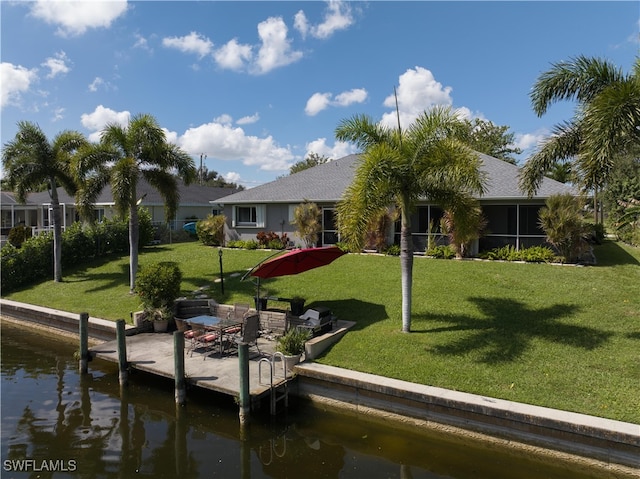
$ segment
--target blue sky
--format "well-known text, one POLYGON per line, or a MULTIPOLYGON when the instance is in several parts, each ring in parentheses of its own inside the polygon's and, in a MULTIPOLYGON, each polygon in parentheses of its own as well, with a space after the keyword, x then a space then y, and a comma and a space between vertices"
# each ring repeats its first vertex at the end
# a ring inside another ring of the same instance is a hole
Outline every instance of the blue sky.
POLYGON ((312 151, 335 159, 355 151, 353 145, 336 142, 333 132, 340 121, 356 114, 368 114, 377 121, 396 123, 393 89, 397 88, 402 124, 407 126, 420 112, 436 104, 450 105, 468 118, 477 117, 510 126, 518 145, 526 151, 518 161, 524 162, 539 140, 548 135, 554 124, 572 117, 574 105, 560 102, 540 119, 532 112, 528 94, 537 77, 553 63, 581 55, 604 57, 629 72, 639 51, 639 2, 314 2, 210 2, 109 1, 75 2, 57 1, 1 2, 1 133, 2 145, 14 137, 18 120, 37 122, 50 138, 64 129, 78 130, 96 141, 103 126, 111 121, 125 124, 132 115, 149 112, 166 130, 167 138, 192 155, 198 166, 201 154, 206 154, 205 166, 248 188, 274 179, 312 151))

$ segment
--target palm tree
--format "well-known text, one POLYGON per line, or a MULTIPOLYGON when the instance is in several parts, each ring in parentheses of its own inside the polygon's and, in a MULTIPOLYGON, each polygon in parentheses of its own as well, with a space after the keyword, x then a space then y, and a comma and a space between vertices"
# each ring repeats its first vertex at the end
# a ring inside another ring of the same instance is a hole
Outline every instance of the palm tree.
POLYGON ((195 180, 197 175, 194 161, 190 156, 175 145, 167 142, 164 132, 151 115, 144 114, 134 116, 126 127, 116 124, 108 124, 102 132, 101 143, 83 152, 78 167, 78 172, 83 180, 83 186, 78 197, 78 203, 85 214, 103 187, 110 183, 116 210, 122 216, 129 214, 130 277, 130 290, 134 291, 138 262, 138 246, 139 238, 138 209, 139 199, 137 191, 138 181, 143 178, 162 195, 165 203, 165 216, 167 220, 173 219, 179 204, 178 180, 175 173, 187 184, 195 180))
POLYGON ((531 93, 532 106, 537 116, 542 116, 553 103, 560 100, 577 100, 577 108, 573 119, 556 126, 551 135, 541 147, 526 163, 521 173, 520 183, 523 190, 531 197, 539 187, 546 172, 553 168, 557 162, 569 162, 581 185, 586 189, 593 189, 595 193, 604 186, 618 158, 626 152, 640 144, 640 131, 637 127, 640 122, 640 58, 636 59, 632 74, 626 75, 612 63, 596 58, 580 56, 569 61, 554 64, 550 70, 542 74, 535 83, 531 93))
POLYGON ((401 228, 400 234, 402 289, 402 332, 411 332, 411 314, 413 250, 411 234, 411 215, 419 200, 427 200, 445 206, 457 204, 460 200, 484 192, 484 177, 479 170, 480 162, 476 154, 457 138, 461 120, 448 108, 437 107, 423 114, 406 130, 388 128, 374 122, 368 116, 355 116, 340 123, 336 130, 338 140, 354 142, 363 151, 354 179, 337 206, 338 222, 343 241, 354 249, 361 249, 372 219, 391 205, 395 205, 400 214, 401 228))
POLYGON ((86 145, 87 141, 81 133, 74 131, 64 131, 55 136, 53 140, 49 141, 44 133, 38 125, 27 121, 18 122, 18 131, 14 139, 3 146, 2 161, 8 187, 15 192, 17 200, 24 204, 27 194, 33 191, 38 191, 44 181, 47 185, 51 200, 51 206, 53 214, 54 248, 54 281, 58 282, 62 281, 62 218, 57 189, 59 184, 70 194, 75 194, 76 186, 71 169, 71 161, 73 156, 78 150, 86 145))

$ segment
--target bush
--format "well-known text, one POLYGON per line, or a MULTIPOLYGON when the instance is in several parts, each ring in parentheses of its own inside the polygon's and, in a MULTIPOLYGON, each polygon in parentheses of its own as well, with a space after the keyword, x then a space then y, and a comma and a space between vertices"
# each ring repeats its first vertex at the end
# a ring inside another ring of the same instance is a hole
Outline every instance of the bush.
POLYGON ((425 254, 428 256, 441 259, 451 259, 455 257, 456 253, 454 249, 449 245, 440 245, 427 249, 425 254))
POLYGON ((177 264, 173 262, 161 262, 159 263, 154 263, 141 267, 136 276, 135 287, 135 291, 141 299, 143 307, 147 311, 163 308, 171 308, 175 299, 179 297, 182 278, 182 274, 177 264))
POLYGON ((401 254, 400 246, 396 244, 392 244, 387 247, 384 251, 385 255, 398 256, 401 254))
POLYGON ((227 247, 231 248, 246 249, 253 250, 258 248, 259 244, 256 240, 231 240, 227 242, 227 247))
POLYGON ((10 229, 8 236, 8 242, 16 248, 20 248, 24 241, 32 237, 32 228, 24 225, 18 225, 10 229))
POLYGON ((283 233, 282 238, 276 233, 272 231, 270 232, 266 232, 262 231, 264 232, 260 232, 256 235, 256 239, 260 248, 277 249, 285 249, 289 241, 286 233, 283 233))
POLYGON ((207 218, 196 223, 196 232, 199 240, 204 244, 210 246, 224 246, 224 227, 226 223, 226 217, 223 215, 209 215, 207 218))
POLYGON ((506 245, 506 246, 488 251, 481 254, 480 257, 484 259, 495 260, 509 261, 544 262, 554 262, 559 260, 555 253, 551 248, 544 246, 534 246, 518 250, 512 245, 506 245))

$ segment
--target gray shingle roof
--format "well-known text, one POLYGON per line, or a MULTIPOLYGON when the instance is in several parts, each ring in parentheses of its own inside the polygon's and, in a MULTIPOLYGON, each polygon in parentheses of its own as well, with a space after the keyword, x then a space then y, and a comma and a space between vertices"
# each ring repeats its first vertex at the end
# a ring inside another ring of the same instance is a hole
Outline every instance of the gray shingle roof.
MULTIPOLYGON (((317 202, 337 202, 353 179, 359 155, 350 155, 340 159, 328 162, 250 189, 220 198, 218 202, 224 204, 270 203, 296 203, 306 200, 317 202)), ((487 192, 480 198, 486 200, 509 199, 522 199, 526 197, 518 187, 518 175, 521 170, 517 166, 479 152, 483 171, 487 172, 487 192)), ((534 198, 544 199, 553 194, 564 193, 576 193, 571 187, 553 180, 545 178, 534 198)))
MULTIPOLYGON (((180 180, 179 184, 180 200, 180 206, 209 206, 210 202, 227 195, 238 190, 234 189, 193 185, 186 186, 180 180)), ((164 202, 158 191, 151 187, 146 181, 142 180, 138 182, 137 192, 139 197, 146 195, 144 199, 144 204, 149 205, 164 205, 164 202)), ((27 200, 29 204, 47 204, 51 201, 48 191, 29 194, 27 200)), ((97 205, 109 205, 113 204, 113 199, 110 187, 108 186, 103 189, 96 202, 97 205)), ((58 188, 59 199, 60 203, 75 204, 75 199, 66 193, 63 188, 58 188)))

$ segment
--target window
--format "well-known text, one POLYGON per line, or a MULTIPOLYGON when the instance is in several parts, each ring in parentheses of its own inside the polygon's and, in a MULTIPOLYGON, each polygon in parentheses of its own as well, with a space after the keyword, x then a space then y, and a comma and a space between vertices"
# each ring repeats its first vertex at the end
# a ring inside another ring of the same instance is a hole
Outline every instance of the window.
POLYGON ((336 219, 336 212, 335 208, 323 208, 322 213, 322 245, 331 245, 335 244, 339 242, 339 235, 337 230, 336 219))
POLYGON ((265 228, 265 223, 266 209, 265 205, 238 205, 233 208, 232 213, 233 214, 232 221, 232 227, 240 226, 249 227, 265 228))

